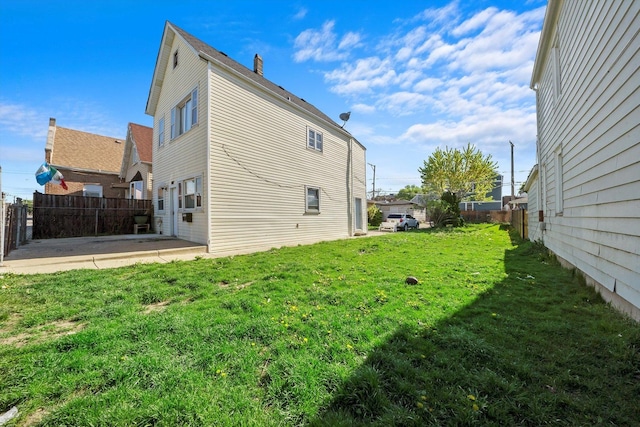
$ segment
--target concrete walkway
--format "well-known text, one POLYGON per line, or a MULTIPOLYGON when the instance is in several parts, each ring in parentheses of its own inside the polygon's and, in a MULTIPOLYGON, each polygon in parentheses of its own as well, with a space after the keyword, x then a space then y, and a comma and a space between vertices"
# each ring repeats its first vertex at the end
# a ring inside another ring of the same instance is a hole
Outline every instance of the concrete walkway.
MULTIPOLYGON (((174 237, 154 234, 127 235, 31 240, 26 244, 12 251, 5 257, 0 269, 0 277, 4 274, 31 274, 50 273, 78 269, 103 269, 120 267, 137 263, 149 263, 156 262, 165 263, 177 260, 192 260, 199 256, 206 258, 231 255, 227 254, 212 255, 207 253, 206 245, 178 239, 174 237)), ((359 238, 384 234, 378 231, 369 231, 366 235, 353 237, 359 238)), ((252 249, 235 253, 237 255, 257 251, 252 249)))
POLYGON ((0 274, 14 273, 19 274, 26 274, 49 273, 77 269, 100 269, 118 267, 143 262, 169 262, 175 260, 190 260, 206 254, 206 246, 196 243, 156 234, 139 234, 137 235, 127 235, 31 240, 26 244, 12 251, 5 257, 0 270, 0 274))

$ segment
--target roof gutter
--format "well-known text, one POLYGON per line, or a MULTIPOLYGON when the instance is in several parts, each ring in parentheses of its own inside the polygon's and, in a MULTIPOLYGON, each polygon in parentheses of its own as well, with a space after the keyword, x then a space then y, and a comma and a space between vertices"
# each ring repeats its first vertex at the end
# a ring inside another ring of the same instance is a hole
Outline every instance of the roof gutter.
POLYGON ((558 17, 564 0, 549 0, 545 14, 542 29, 536 54, 532 76, 530 83, 530 88, 535 90, 546 61, 548 50, 553 41, 552 36, 556 28, 558 17))

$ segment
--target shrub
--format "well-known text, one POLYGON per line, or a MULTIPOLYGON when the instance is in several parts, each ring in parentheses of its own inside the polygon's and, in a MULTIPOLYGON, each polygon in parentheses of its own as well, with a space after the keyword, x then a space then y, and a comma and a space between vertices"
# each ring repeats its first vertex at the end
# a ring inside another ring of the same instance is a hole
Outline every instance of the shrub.
POLYGON ((367 210, 368 216, 368 224, 372 226, 378 226, 381 224, 382 220, 382 213, 380 209, 375 205, 371 205, 367 210))

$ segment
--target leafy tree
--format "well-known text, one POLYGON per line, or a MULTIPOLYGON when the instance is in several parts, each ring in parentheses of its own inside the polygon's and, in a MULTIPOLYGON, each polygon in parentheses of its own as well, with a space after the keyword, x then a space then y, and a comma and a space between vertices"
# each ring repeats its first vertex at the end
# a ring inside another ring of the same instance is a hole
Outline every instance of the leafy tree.
POLYGON ((369 225, 371 225, 375 227, 379 226, 382 222, 382 211, 376 205, 372 205, 367 208, 367 218, 369 222, 369 225))
POLYGON ((406 185, 405 187, 399 190, 396 196, 398 199, 409 200, 410 200, 417 195, 421 193, 421 188, 415 185, 406 185))
POLYGON ((443 222, 455 225, 462 225, 459 213, 459 203, 464 200, 484 201, 489 199, 487 195, 493 188, 496 176, 497 163, 492 160, 491 155, 484 156, 477 148, 469 143, 463 150, 447 148, 443 149, 437 148, 431 156, 424 162, 424 166, 418 169, 421 175, 423 188, 426 193, 434 193, 441 194, 442 209, 444 209, 443 222))

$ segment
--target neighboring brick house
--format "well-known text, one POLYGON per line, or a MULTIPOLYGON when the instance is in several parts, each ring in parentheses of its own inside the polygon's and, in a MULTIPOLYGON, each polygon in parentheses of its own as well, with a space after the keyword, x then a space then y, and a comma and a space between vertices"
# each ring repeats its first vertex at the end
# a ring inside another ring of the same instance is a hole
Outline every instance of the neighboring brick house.
POLYGON ((152 151, 153 129, 149 127, 133 123, 129 123, 120 173, 120 179, 124 181, 121 186, 125 188, 125 198, 140 199, 144 199, 148 200, 152 199, 152 151))
POLYGON ((49 128, 45 150, 45 160, 63 174, 68 190, 64 190, 61 186, 49 183, 45 185, 45 194, 59 194, 81 196, 108 197, 114 198, 123 197, 124 190, 113 186, 120 183, 119 175, 121 168, 124 149, 124 139, 98 135, 56 126, 56 118, 50 118, 49 128))

